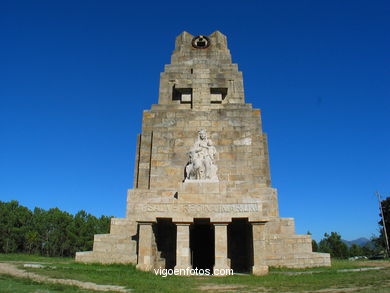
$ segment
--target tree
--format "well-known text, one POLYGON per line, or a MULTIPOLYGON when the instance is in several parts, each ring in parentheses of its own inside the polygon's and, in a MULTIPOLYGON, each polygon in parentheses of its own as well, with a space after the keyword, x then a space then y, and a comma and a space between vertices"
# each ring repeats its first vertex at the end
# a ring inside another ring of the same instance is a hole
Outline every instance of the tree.
POLYGON ((93 243, 93 235, 95 234, 96 218, 89 214, 87 214, 83 209, 74 215, 74 220, 69 228, 70 236, 72 243, 72 253, 79 251, 86 251, 91 250, 93 243))
POLYGON ((362 251, 362 255, 369 257, 378 253, 378 248, 374 247, 372 247, 368 244, 367 244, 362 247, 361 246, 362 251))
POLYGON ((49 226, 50 224, 48 220, 48 216, 47 214, 48 212, 43 209, 36 207, 33 212, 33 230, 34 232, 35 230, 38 235, 36 250, 40 255, 44 255, 48 256, 49 254, 48 246, 49 240, 49 226))
POLYGON ((74 216, 57 208, 46 210, 39 208, 35 208, 33 212, 21 205, 17 201, 3 202, 0 201, 0 253, 12 253, 21 252, 45 255, 48 256, 74 256, 75 252, 80 251, 91 250, 93 245, 93 240, 94 234, 101 234, 109 232, 111 217, 103 216, 98 218, 81 210, 74 216))
POLYGON ((62 211, 57 208, 53 208, 48 210, 47 215, 48 225, 46 233, 48 233, 47 242, 48 247, 47 252, 49 256, 69 256, 70 254, 69 244, 68 237, 68 232, 67 227, 71 224, 73 220, 73 216, 66 212, 62 211))
POLYGON ((351 257, 354 256, 361 256, 363 255, 363 251, 362 247, 354 243, 353 243, 349 249, 349 254, 351 257))
POLYGON ((36 254, 39 252, 41 241, 40 243, 40 238, 38 232, 35 230, 29 230, 26 234, 26 240, 27 252, 30 254, 36 254))
MULTIPOLYGON (((390 197, 385 198, 387 199, 381 201, 381 204, 383 212, 383 216, 385 220, 385 224, 386 230, 388 234, 387 236, 389 237, 390 229, 390 197)), ((380 234, 378 238, 374 240, 375 244, 380 247, 381 247, 383 251, 384 249, 386 252, 387 248, 385 237, 384 228, 383 224, 381 211, 379 212, 380 220, 378 223, 380 226, 380 234)), ((388 251, 389 255, 390 251, 388 251)))
POLYGON ((322 252, 330 253, 331 257, 342 258, 347 258, 349 254, 347 245, 341 241, 341 235, 336 232, 331 232, 331 234, 330 235, 326 233, 324 235, 325 238, 320 241, 319 246, 319 251, 322 252))
POLYGON ((317 252, 318 250, 318 246, 317 242, 313 239, 312 240, 312 250, 313 252, 317 252))
POLYGON ((31 212, 28 208, 19 205, 18 201, 2 202, 0 200, 0 252, 7 253, 21 252, 25 250, 26 246, 26 234, 29 228, 32 216, 31 212))

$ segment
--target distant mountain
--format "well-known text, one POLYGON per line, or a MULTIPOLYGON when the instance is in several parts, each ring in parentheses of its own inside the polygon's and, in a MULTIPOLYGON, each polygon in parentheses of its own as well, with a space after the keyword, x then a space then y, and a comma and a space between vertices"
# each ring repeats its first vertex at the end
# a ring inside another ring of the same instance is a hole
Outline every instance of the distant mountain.
POLYGON ((372 242, 368 239, 364 237, 362 237, 351 241, 345 240, 342 239, 342 243, 343 242, 349 247, 353 245, 351 244, 355 244, 361 246, 365 246, 367 244, 372 245, 372 242))

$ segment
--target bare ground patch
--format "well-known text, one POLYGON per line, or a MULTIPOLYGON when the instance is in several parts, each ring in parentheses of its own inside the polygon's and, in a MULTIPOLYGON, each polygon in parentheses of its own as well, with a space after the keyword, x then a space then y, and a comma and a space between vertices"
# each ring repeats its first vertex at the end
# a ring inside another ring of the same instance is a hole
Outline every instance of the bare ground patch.
POLYGON ((210 283, 208 284, 204 284, 196 288, 202 291, 221 292, 241 292, 245 291, 243 289, 248 287, 246 285, 234 284, 225 284, 227 285, 221 284, 214 284, 210 283))
POLYGON ((110 291, 121 292, 126 293, 132 291, 122 286, 110 285, 102 285, 91 282, 85 282, 76 280, 68 279, 56 279, 30 272, 28 272, 25 270, 17 268, 16 264, 6 263, 0 263, 0 274, 4 274, 9 275, 20 278, 27 278, 31 279, 35 281, 46 283, 54 283, 67 285, 72 286, 76 286, 83 289, 98 291, 110 291))

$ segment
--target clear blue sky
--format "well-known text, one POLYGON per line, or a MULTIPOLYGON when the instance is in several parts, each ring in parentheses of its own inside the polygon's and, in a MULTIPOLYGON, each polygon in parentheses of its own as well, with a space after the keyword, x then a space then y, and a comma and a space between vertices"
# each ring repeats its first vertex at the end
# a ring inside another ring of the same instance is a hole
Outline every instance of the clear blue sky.
POLYGON ((312 232, 315 239, 320 239, 324 232, 336 231, 349 240, 378 233, 378 206, 373 193, 378 190, 384 195, 390 195, 390 100, 390 1, 202 1, 19 1, 5 0, 0 3, 0 201, 17 200, 28 207, 57 208, 73 213, 81 209, 98 216, 103 214, 121 217, 125 215, 126 190, 132 187, 136 137, 141 128, 142 111, 158 101, 159 74, 170 60, 176 36, 185 30, 193 34, 210 34, 216 30, 226 33, 233 60, 243 72, 247 102, 262 110, 263 128, 268 133, 272 183, 278 190, 281 217, 295 217, 297 233, 312 232))

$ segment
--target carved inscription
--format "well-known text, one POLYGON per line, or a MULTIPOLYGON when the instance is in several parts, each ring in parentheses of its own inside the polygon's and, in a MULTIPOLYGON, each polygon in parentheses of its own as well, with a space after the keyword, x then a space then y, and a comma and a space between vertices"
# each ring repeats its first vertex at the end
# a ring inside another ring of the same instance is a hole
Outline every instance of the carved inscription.
POLYGON ((242 204, 140 204, 136 205, 136 209, 142 212, 171 212, 194 213, 206 213, 210 212, 215 213, 244 213, 259 212, 259 205, 256 203, 246 203, 242 204))

